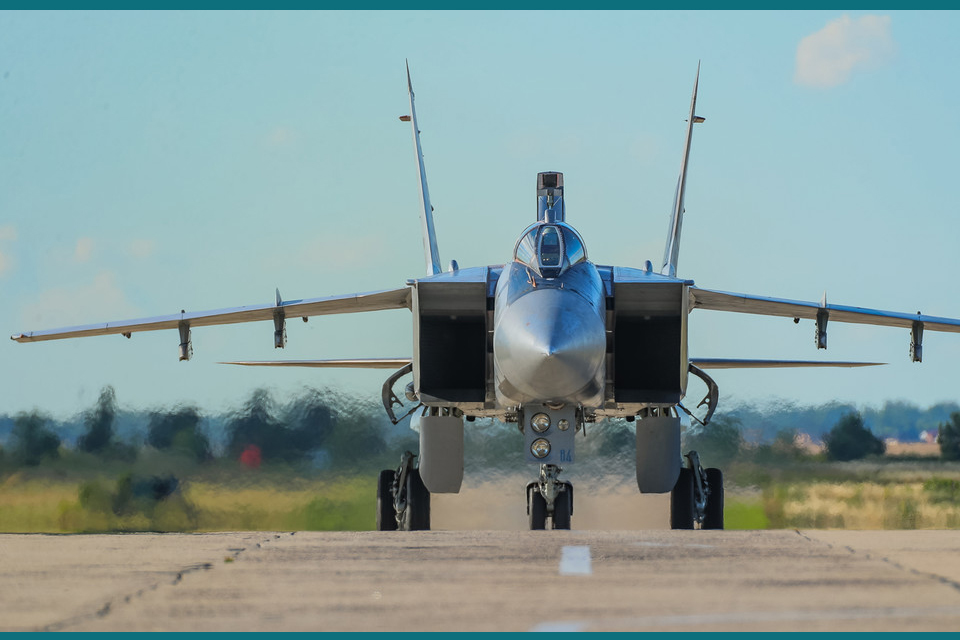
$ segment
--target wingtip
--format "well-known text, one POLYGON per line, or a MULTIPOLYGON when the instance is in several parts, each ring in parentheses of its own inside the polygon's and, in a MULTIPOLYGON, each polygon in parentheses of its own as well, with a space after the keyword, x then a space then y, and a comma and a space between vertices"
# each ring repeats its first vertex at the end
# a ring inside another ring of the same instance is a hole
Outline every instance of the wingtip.
POLYGON ((697 96, 699 79, 700 67, 700 60, 698 63, 692 95, 692 107, 696 106, 695 105, 697 96))
POLYGON ((408 90, 411 95, 413 93, 411 76, 409 67, 409 63, 408 59, 405 59, 406 70, 408 83, 408 90))

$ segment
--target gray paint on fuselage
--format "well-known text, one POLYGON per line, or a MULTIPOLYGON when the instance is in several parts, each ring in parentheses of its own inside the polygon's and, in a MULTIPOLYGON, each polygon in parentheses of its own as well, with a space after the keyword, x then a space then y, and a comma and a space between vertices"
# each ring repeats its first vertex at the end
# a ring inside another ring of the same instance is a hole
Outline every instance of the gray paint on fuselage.
POLYGON ((595 266, 586 260, 569 267, 556 278, 543 278, 521 263, 513 262, 504 266, 496 287, 493 348, 495 384, 498 404, 505 406, 534 402, 567 402, 595 407, 602 405, 605 375, 606 339, 604 286, 595 266))

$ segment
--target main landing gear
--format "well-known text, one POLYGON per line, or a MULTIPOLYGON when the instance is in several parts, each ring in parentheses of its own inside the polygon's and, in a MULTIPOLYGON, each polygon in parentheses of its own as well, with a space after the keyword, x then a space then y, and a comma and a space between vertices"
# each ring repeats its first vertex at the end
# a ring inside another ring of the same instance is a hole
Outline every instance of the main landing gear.
POLYGON ((685 455, 686 466, 681 468, 678 479, 671 493, 671 505, 670 516, 672 529, 694 529, 696 524, 701 529, 724 529, 723 511, 724 503, 723 476, 719 469, 709 468, 705 470, 701 467, 698 452, 692 451, 685 455))
POLYGON ((573 512, 573 487, 571 483, 560 481, 557 477, 562 470, 559 466, 551 464, 543 464, 540 468, 539 480, 528 484, 526 489, 527 501, 527 511, 529 518, 529 526, 531 530, 546 530, 546 522, 549 517, 551 521, 551 528, 555 530, 569 530, 571 526, 571 519, 573 512))
POLYGON ((413 466, 415 455, 408 451, 402 455, 400 467, 396 470, 382 470, 379 476, 377 491, 377 504, 376 531, 399 531, 430 530, 430 495, 421 478, 419 470, 413 466))

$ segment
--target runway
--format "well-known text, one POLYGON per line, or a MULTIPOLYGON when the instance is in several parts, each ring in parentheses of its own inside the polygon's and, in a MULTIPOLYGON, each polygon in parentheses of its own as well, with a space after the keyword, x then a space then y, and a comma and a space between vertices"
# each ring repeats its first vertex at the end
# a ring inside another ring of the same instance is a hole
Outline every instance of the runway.
POLYGON ((960 531, 675 531, 651 529, 631 531, 538 531, 315 532, 89 535, 0 535, 0 630, 141 631, 659 631, 739 630, 954 631, 960 629, 960 531))

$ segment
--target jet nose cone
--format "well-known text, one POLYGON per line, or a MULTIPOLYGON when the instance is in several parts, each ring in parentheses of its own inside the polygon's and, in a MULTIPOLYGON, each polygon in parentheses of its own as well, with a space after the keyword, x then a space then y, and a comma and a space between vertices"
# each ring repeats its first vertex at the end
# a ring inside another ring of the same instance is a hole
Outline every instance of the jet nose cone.
POLYGON ((525 400, 577 400, 579 394, 591 386, 604 360, 606 348, 605 325, 595 309, 576 293, 555 289, 533 290, 513 302, 502 314, 494 336, 494 355, 502 376, 515 388, 526 396, 525 400))

